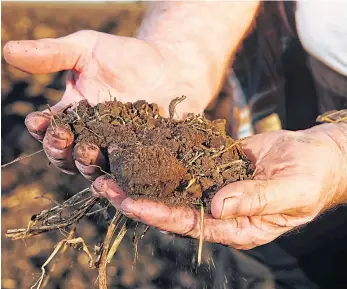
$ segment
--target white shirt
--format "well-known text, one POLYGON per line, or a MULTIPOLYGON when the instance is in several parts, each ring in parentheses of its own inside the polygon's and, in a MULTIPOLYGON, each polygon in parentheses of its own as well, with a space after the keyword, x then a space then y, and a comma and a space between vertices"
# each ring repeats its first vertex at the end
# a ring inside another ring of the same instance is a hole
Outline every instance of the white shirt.
POLYGON ((327 0, 323 1, 306 1, 301 0, 297 1, 296 20, 297 31, 301 42, 307 52, 334 70, 347 77, 347 1, 331 1, 327 0))

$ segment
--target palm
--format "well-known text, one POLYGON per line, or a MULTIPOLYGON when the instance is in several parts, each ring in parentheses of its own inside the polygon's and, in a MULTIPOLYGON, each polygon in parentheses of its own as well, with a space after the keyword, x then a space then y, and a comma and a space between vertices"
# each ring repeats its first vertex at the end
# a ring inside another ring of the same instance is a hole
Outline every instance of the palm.
POLYGON ((194 87, 188 82, 189 77, 182 74, 179 57, 169 49, 152 44, 135 38, 123 37, 92 31, 82 31, 57 39, 46 39, 33 41, 11 42, 4 47, 4 57, 8 63, 30 73, 46 73, 64 70, 70 70, 74 72, 68 78, 66 91, 60 103, 54 109, 58 110, 82 99, 86 99, 93 105, 110 99, 110 95, 122 101, 135 101, 141 99, 156 103, 163 108, 166 109, 172 99, 183 94, 188 96, 184 105, 178 108, 179 115, 185 114, 185 106, 191 112, 201 113, 209 100, 203 100, 202 96, 206 95, 206 91, 201 91, 200 87, 194 87))
MULTIPOLYGON (((205 216, 205 223, 204 236, 207 241, 222 243, 236 248, 247 249, 270 242, 282 234, 294 228, 310 221, 332 201, 326 191, 330 185, 338 182, 335 177, 336 171, 326 167, 320 161, 320 155, 326 154, 328 160, 339 162, 337 152, 331 149, 331 139, 314 130, 308 133, 281 131, 253 136, 243 141, 243 147, 246 153, 257 168, 254 180, 241 181, 233 183, 225 187, 216 194, 212 201, 212 216, 205 216), (309 173, 312 166, 316 168, 313 173, 309 173)), ((199 238, 199 212, 186 208, 170 208, 162 204, 144 200, 135 201, 128 198, 117 186, 114 190, 102 189, 103 193, 116 207, 120 209, 130 217, 159 228, 163 230, 191 236, 195 238, 199 238)), ((98 192, 98 179, 94 186, 98 192)), ((334 166, 337 170, 340 166, 334 166)))
POLYGON ((88 31, 81 40, 89 45, 82 60, 77 64, 78 70, 75 74, 75 81, 73 84, 73 92, 70 98, 76 102, 76 94, 86 99, 93 105, 110 99, 110 95, 124 101, 135 101, 139 99, 150 99, 153 95, 157 83, 165 68, 165 64, 158 51, 154 48, 142 41, 130 38, 116 36, 100 33, 88 31))
POLYGON ((312 213, 313 209, 317 213, 324 209, 324 202, 321 202, 321 206, 316 206, 320 201, 331 201, 329 200, 323 200, 326 189, 329 184, 333 183, 339 174, 335 174, 335 170, 330 171, 326 169, 330 164, 321 162, 321 155, 330 156, 330 159, 336 159, 336 151, 331 150, 331 139, 314 128, 310 133, 283 131, 257 135, 244 142, 244 148, 252 160, 256 165, 256 173, 255 180, 264 181, 272 181, 265 184, 274 188, 280 185, 283 191, 272 197, 282 200, 281 204, 276 203, 276 207, 270 207, 268 203, 272 200, 263 200, 265 203, 260 204, 256 210, 250 208, 249 215, 253 215, 263 213, 279 213, 297 217, 301 217, 305 218, 312 213), (294 190, 297 203, 294 210, 292 205, 293 195, 294 190), (261 210, 259 207, 266 205, 266 210, 261 210), (310 204, 314 204, 313 208, 310 204))

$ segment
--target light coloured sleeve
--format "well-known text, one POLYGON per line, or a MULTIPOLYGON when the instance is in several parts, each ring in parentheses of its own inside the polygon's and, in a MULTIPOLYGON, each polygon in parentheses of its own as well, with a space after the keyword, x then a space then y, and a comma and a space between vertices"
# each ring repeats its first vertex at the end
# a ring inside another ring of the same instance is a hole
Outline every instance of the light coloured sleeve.
POLYGON ((299 38, 304 48, 308 53, 322 62, 340 74, 347 76, 347 1, 297 1, 296 18, 296 24, 299 38))

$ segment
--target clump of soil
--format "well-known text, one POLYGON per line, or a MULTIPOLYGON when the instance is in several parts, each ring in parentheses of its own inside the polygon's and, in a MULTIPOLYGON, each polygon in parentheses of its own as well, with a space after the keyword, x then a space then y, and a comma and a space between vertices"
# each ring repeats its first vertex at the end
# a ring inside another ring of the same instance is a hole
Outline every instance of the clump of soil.
POLYGON ((84 100, 55 117, 56 123, 68 126, 75 135, 75 142, 82 142, 90 144, 95 144, 102 148, 108 156, 111 173, 125 192, 134 198, 146 198, 163 202, 169 205, 185 205, 192 206, 204 204, 206 211, 210 212, 210 201, 216 191, 229 183, 250 178, 253 172, 249 161, 236 141, 226 135, 225 120, 208 121, 203 115, 188 114, 183 120, 173 119, 175 106, 185 98, 181 97, 173 100, 169 107, 170 117, 166 118, 160 116, 158 106, 142 100, 134 103, 123 103, 119 101, 111 101, 92 107, 84 100))

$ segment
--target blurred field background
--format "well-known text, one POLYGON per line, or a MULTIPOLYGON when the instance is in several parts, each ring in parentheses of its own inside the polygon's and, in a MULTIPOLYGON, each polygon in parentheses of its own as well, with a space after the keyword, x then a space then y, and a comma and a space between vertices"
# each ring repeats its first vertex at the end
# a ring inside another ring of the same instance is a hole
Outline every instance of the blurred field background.
MULTIPOLYGON (((33 237, 25 240, 11 241, 5 238, 5 232, 9 229, 26 227, 32 215, 53 206, 55 202, 62 202, 90 184, 80 176, 67 176, 49 164, 43 152, 33 157, 2 169, 2 226, 1 230, 2 246, 2 289, 30 288, 40 276, 40 268, 54 248, 55 244, 64 238, 67 232, 54 232, 33 237)), ((223 288, 227 284, 232 287, 233 272, 224 268, 224 263, 227 258, 227 249, 216 245, 205 245, 204 252, 205 264, 200 268, 198 273, 192 271, 194 267, 197 241, 166 236, 152 228, 139 247, 139 259, 136 266, 132 270, 133 250, 131 243, 131 236, 127 236, 123 241, 113 261, 108 267, 108 272, 110 288, 223 288), (218 264, 213 263, 210 258, 223 255, 218 264)), ((17 40, 59 37, 83 29, 91 29, 124 36, 132 36, 140 23, 145 9, 144 3, 58 3, 2 2, 2 36, 1 40, 2 48, 8 40, 17 40)), ((2 58, 1 90, 2 100, 1 112, 2 130, 2 165, 18 157, 41 149, 41 144, 29 135, 24 125, 25 116, 32 111, 44 109, 46 104, 54 105, 62 96, 64 88, 64 73, 44 75, 30 75, 8 66, 2 58)), ((44 288, 97 288, 97 271, 88 268, 87 259, 83 252, 71 248, 64 254, 58 255, 48 267, 51 271, 44 288)), ((91 250, 96 242, 103 239, 107 229, 104 223, 100 222, 101 214, 80 221, 77 230, 77 236, 82 236, 91 250)), ((210 108, 210 115, 222 114, 221 108, 225 107, 226 97, 216 106, 210 108)), ((232 268, 229 264, 225 268, 232 268)))
MULTIPOLYGON (((65 238, 64 231, 54 232, 33 237, 26 240, 12 241, 5 238, 5 232, 9 229, 26 227, 32 215, 53 206, 55 202, 62 202, 90 184, 80 176, 68 176, 49 165, 43 152, 33 157, 2 169, 2 225, 1 229, 2 247, 2 289, 30 288, 40 276, 40 268, 51 253, 56 243, 65 238)), ((114 259, 108 267, 109 288, 132 288, 145 289, 168 288, 178 289, 185 288, 250 288, 245 285, 252 286, 251 278, 244 273, 239 274, 230 249, 219 245, 205 244, 203 253, 204 265, 195 272, 197 241, 164 235, 152 228, 139 245, 139 259, 136 266, 132 269, 133 252, 131 241, 132 236, 128 234, 121 244, 114 259)), ((14 2, 2 2, 2 36, 1 40, 2 48, 8 40, 38 39, 48 37, 59 37, 83 29, 91 29, 124 36, 133 36, 144 14, 145 6, 144 2, 120 3, 100 2, 96 3, 14 2)), ((46 104, 54 105, 62 96, 64 88, 64 73, 32 76, 7 65, 2 58, 1 90, 2 152, 2 165, 18 157, 41 149, 41 144, 29 135, 24 125, 25 116, 32 111, 44 109, 46 104)), ((347 217, 346 210, 336 209, 336 223, 329 223, 329 219, 321 218, 304 229, 304 234, 294 234, 280 238, 277 242, 290 253, 296 256, 300 265, 311 279, 324 284, 321 288, 346 288, 346 227, 344 221, 347 217), (321 230, 323 228, 332 227, 329 231, 321 230)), ((88 268, 87 259, 83 252, 70 248, 64 254, 58 255, 48 267, 50 273, 44 288, 97 288, 97 271, 88 268)), ((300 47, 286 54, 287 84, 289 92, 288 114, 295 115, 286 127, 292 129, 305 128, 303 120, 310 124, 317 114, 299 116, 298 109, 302 111, 301 97, 313 93, 302 88, 310 79, 303 76, 305 59, 300 47)), ((107 228, 99 213, 93 217, 85 218, 78 224, 77 235, 84 238, 91 251, 95 243, 103 239, 107 228)), ((210 118, 228 117, 230 98, 222 92, 219 97, 208 109, 207 113, 210 118)), ((278 271, 282 274, 281 263, 276 263, 278 271)), ((299 46, 298 42, 293 42, 293 46, 299 46)), ((309 101, 311 107, 314 98, 309 101)))

